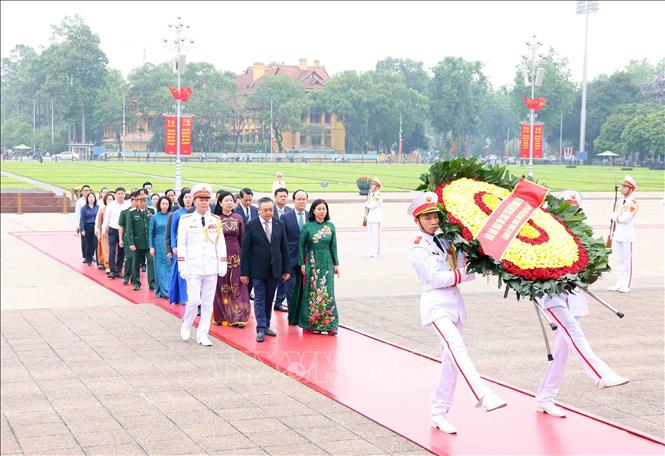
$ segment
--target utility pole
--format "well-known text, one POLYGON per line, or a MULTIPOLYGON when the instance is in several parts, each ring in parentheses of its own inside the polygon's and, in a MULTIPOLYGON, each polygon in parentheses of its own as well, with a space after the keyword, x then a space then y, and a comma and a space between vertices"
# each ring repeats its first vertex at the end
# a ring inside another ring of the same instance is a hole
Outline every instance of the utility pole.
POLYGON ((586 117, 587 82, 587 54, 588 32, 589 14, 598 11, 599 7, 597 1, 577 1, 576 12, 579 15, 585 15, 585 30, 584 53, 583 69, 582 92, 581 106, 580 125, 580 130, 579 149, 580 153, 586 152, 585 141, 586 117))
POLYGON ((51 97, 51 143, 53 146, 54 142, 54 97, 51 97))
POLYGON ((123 94, 123 107, 122 128, 122 138, 121 140, 122 158, 124 162, 125 150, 126 127, 126 96, 127 95, 123 94))
MULTIPOLYGON (((523 59, 528 60, 530 57, 530 71, 527 78, 525 78, 525 83, 529 82, 531 86, 531 99, 535 99, 535 87, 542 85, 542 81, 544 74, 544 68, 540 68, 536 69, 537 64, 536 53, 537 49, 541 47, 542 43, 536 40, 536 36, 534 35, 531 41, 526 42, 530 52, 530 56, 528 57, 523 56, 523 59)), ((534 137, 534 132, 535 110, 530 108, 530 124, 529 147, 528 177, 533 178, 533 159, 534 137)))
POLYGON ((32 148, 32 152, 34 158, 35 152, 36 132, 36 98, 33 98, 33 123, 32 148))
MULTIPOLYGON (((194 40, 184 37, 184 31, 190 29, 190 25, 184 24, 182 17, 178 16, 176 24, 169 24, 169 29, 173 31, 175 37, 172 41, 176 52, 176 60, 175 64, 177 76, 177 88, 178 94, 180 94, 181 84, 181 76, 184 70, 184 55, 182 55, 183 46, 186 40, 193 44, 194 40)), ((182 188, 181 183, 181 105, 181 101, 178 97, 176 100, 176 161, 175 184, 175 190, 178 194, 182 188)), ((170 39, 163 38, 164 43, 168 43, 170 39)))
POLYGON ((270 157, 272 160, 273 152, 274 131, 273 122, 273 101, 271 97, 270 102, 270 157))
POLYGON ((403 146, 402 123, 402 115, 400 115, 400 120, 399 118, 400 123, 399 132, 399 162, 402 163, 403 146))

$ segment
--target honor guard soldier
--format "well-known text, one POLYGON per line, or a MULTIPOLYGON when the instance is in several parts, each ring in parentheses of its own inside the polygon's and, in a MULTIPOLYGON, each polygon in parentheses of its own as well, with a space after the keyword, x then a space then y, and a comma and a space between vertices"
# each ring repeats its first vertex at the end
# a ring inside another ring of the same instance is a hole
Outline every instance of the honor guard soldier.
POLYGON ((441 341, 441 369, 431 406, 431 426, 438 428, 443 432, 453 434, 457 432, 455 426, 446 419, 452 404, 458 372, 462 375, 471 394, 474 406, 486 408, 487 412, 503 407, 508 404, 492 392, 481 378, 470 359, 462 338, 463 325, 467 317, 463 300, 457 285, 475 278, 473 274, 466 274, 466 261, 464 255, 445 240, 437 237, 439 230, 439 210, 437 204, 438 198, 434 191, 418 194, 407 211, 421 231, 412 243, 409 255, 410 261, 422 285, 422 293, 420 303, 422 325, 431 327, 441 341))
POLYGON ((221 220, 218 216, 210 213, 209 204, 213 189, 207 184, 196 184, 192 190, 195 211, 182 215, 178 226, 177 239, 178 267, 180 275, 187 283, 188 300, 181 328, 181 336, 184 341, 189 339, 192 326, 197 315, 197 308, 201 306, 201 315, 197 332, 196 339, 199 344, 206 346, 212 346, 208 336, 213 309, 213 303, 218 277, 226 275, 227 271, 227 262, 226 247, 221 220))
POLYGON ((147 207, 148 193, 147 189, 141 188, 135 192, 136 207, 128 212, 126 216, 126 222, 127 242, 133 257, 133 262, 131 271, 132 289, 135 291, 140 289, 141 285, 140 279, 141 265, 147 260, 147 270, 149 289, 153 290, 155 285, 154 268, 152 258, 149 254, 149 245, 148 241, 150 220, 154 213, 154 209, 147 207))
MULTIPOLYGON (((572 352, 578 357, 588 375, 596 386, 600 388, 607 388, 626 384, 630 380, 617 374, 593 352, 580 326, 580 317, 584 316, 589 314, 586 298, 581 292, 564 293, 542 298, 537 300, 538 305, 546 311, 558 325, 552 354, 554 359, 549 362, 536 394, 535 398, 538 412, 561 418, 565 417, 565 411, 555 405, 554 401, 562 383, 569 355, 572 352)), ((570 190, 557 193, 552 195, 565 200, 568 204, 579 206, 582 201, 582 196, 576 191, 570 190)))
POLYGON ((133 190, 130 195, 130 206, 120 212, 118 221, 119 229, 119 236, 120 240, 119 245, 124 251, 124 270, 123 285, 128 285, 132 278, 134 261, 134 252, 129 248, 130 244, 128 241, 128 232, 129 214, 135 211, 137 206, 136 190, 133 190))
POLYGON ((366 218, 367 222, 369 242, 369 257, 375 257, 379 255, 380 247, 380 225, 382 221, 382 216, 383 200, 380 191, 382 184, 376 176, 370 183, 370 190, 366 204, 367 216, 366 218))
POLYGON ((611 218, 615 223, 615 230, 613 236, 613 241, 618 258, 619 268, 619 277, 617 283, 608 291, 617 291, 621 293, 628 293, 632 284, 633 264, 633 244, 635 241, 635 230, 633 224, 633 219, 638 209, 638 204, 632 193, 638 188, 636 182, 631 176, 626 175, 622 183, 621 192, 623 197, 619 202, 617 210, 612 214, 611 218))

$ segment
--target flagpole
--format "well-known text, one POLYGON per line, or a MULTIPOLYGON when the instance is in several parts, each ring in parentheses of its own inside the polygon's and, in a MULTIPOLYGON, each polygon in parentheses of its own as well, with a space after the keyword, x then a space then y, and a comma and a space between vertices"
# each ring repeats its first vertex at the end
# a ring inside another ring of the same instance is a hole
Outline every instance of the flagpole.
POLYGON ((400 114, 400 118, 399 137, 399 162, 402 163, 403 145, 402 126, 402 117, 400 114))

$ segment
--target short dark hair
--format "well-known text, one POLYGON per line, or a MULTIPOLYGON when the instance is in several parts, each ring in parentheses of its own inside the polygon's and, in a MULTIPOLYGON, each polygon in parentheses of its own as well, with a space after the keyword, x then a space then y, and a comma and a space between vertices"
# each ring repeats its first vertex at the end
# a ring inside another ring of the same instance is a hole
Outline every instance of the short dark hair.
POLYGON ((169 192, 173 192, 175 196, 175 190, 173 189, 168 189, 167 190, 166 189, 164 193, 166 196, 169 192))
POLYGON ((261 204, 266 203, 270 203, 272 207, 273 203, 273 200, 269 197, 265 196, 263 197, 261 197, 258 201, 258 206, 260 209, 261 204))
POLYGON ((215 208, 213 213, 216 215, 220 215, 222 213, 222 209, 221 204, 223 200, 226 196, 232 196, 232 197, 235 202, 235 198, 234 195, 230 192, 226 190, 220 190, 218 193, 215 208))
POLYGON ((308 199, 308 194, 305 190, 301 189, 297 189, 297 190, 293 192, 292 197, 292 198, 295 202, 296 194, 299 192, 304 192, 308 199))
POLYGON ((278 192, 279 193, 285 192, 287 195, 288 197, 288 190, 286 188, 282 187, 278 188, 274 191, 274 196, 277 196, 278 192))
POLYGON ((153 184, 149 181, 147 181, 143 183, 142 188, 145 188, 146 185, 150 185, 152 187, 153 184))
POLYGON ((316 219, 314 213, 315 208, 320 204, 324 204, 326 208, 326 214, 324 218, 324 221, 328 221, 330 218, 330 213, 327 202, 325 200, 321 199, 317 199, 311 204, 310 209, 308 215, 308 220, 311 221, 315 221, 316 219))
POLYGON ((100 193, 105 190, 109 191, 108 190, 107 187, 103 186, 105 187, 101 187, 100 192, 100 193))
POLYGON ((167 212, 171 212, 172 205, 171 201, 168 197, 164 196, 160 196, 155 209, 157 211, 161 211, 161 204, 162 200, 166 200, 167 201, 169 205, 167 211, 167 212))
POLYGON ((249 188, 243 188, 239 193, 240 198, 243 198, 245 194, 246 195, 250 195, 253 196, 253 193, 251 189, 249 188))
POLYGON ((125 193, 126 193, 126 191, 124 187, 120 186, 119 186, 116 188, 114 193, 118 193, 116 192, 121 191, 125 193))
POLYGON ((81 187, 81 191, 86 188, 91 189, 90 185, 84 184, 86 185, 82 185, 81 187))
POLYGON ((115 194, 112 192, 108 192, 103 198, 102 200, 105 206, 109 205, 108 204, 108 198, 112 196, 115 201, 115 194))
POLYGON ((97 197, 95 193, 94 192, 90 192, 90 193, 86 198, 86 202, 85 200, 86 205, 88 204, 88 200, 91 194, 94 198, 94 205, 96 205, 98 204, 97 199, 97 197))
POLYGON ((183 188, 181 191, 181 192, 177 199, 180 206, 184 208, 184 196, 192 191, 191 190, 190 188, 183 188))

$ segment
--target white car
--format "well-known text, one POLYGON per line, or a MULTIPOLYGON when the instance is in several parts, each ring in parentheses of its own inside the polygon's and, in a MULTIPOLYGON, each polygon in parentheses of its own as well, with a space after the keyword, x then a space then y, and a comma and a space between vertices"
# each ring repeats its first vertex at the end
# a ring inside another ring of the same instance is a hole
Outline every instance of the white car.
POLYGON ((70 160, 73 161, 79 160, 79 155, 73 152, 65 151, 54 155, 53 158, 56 161, 70 160))

